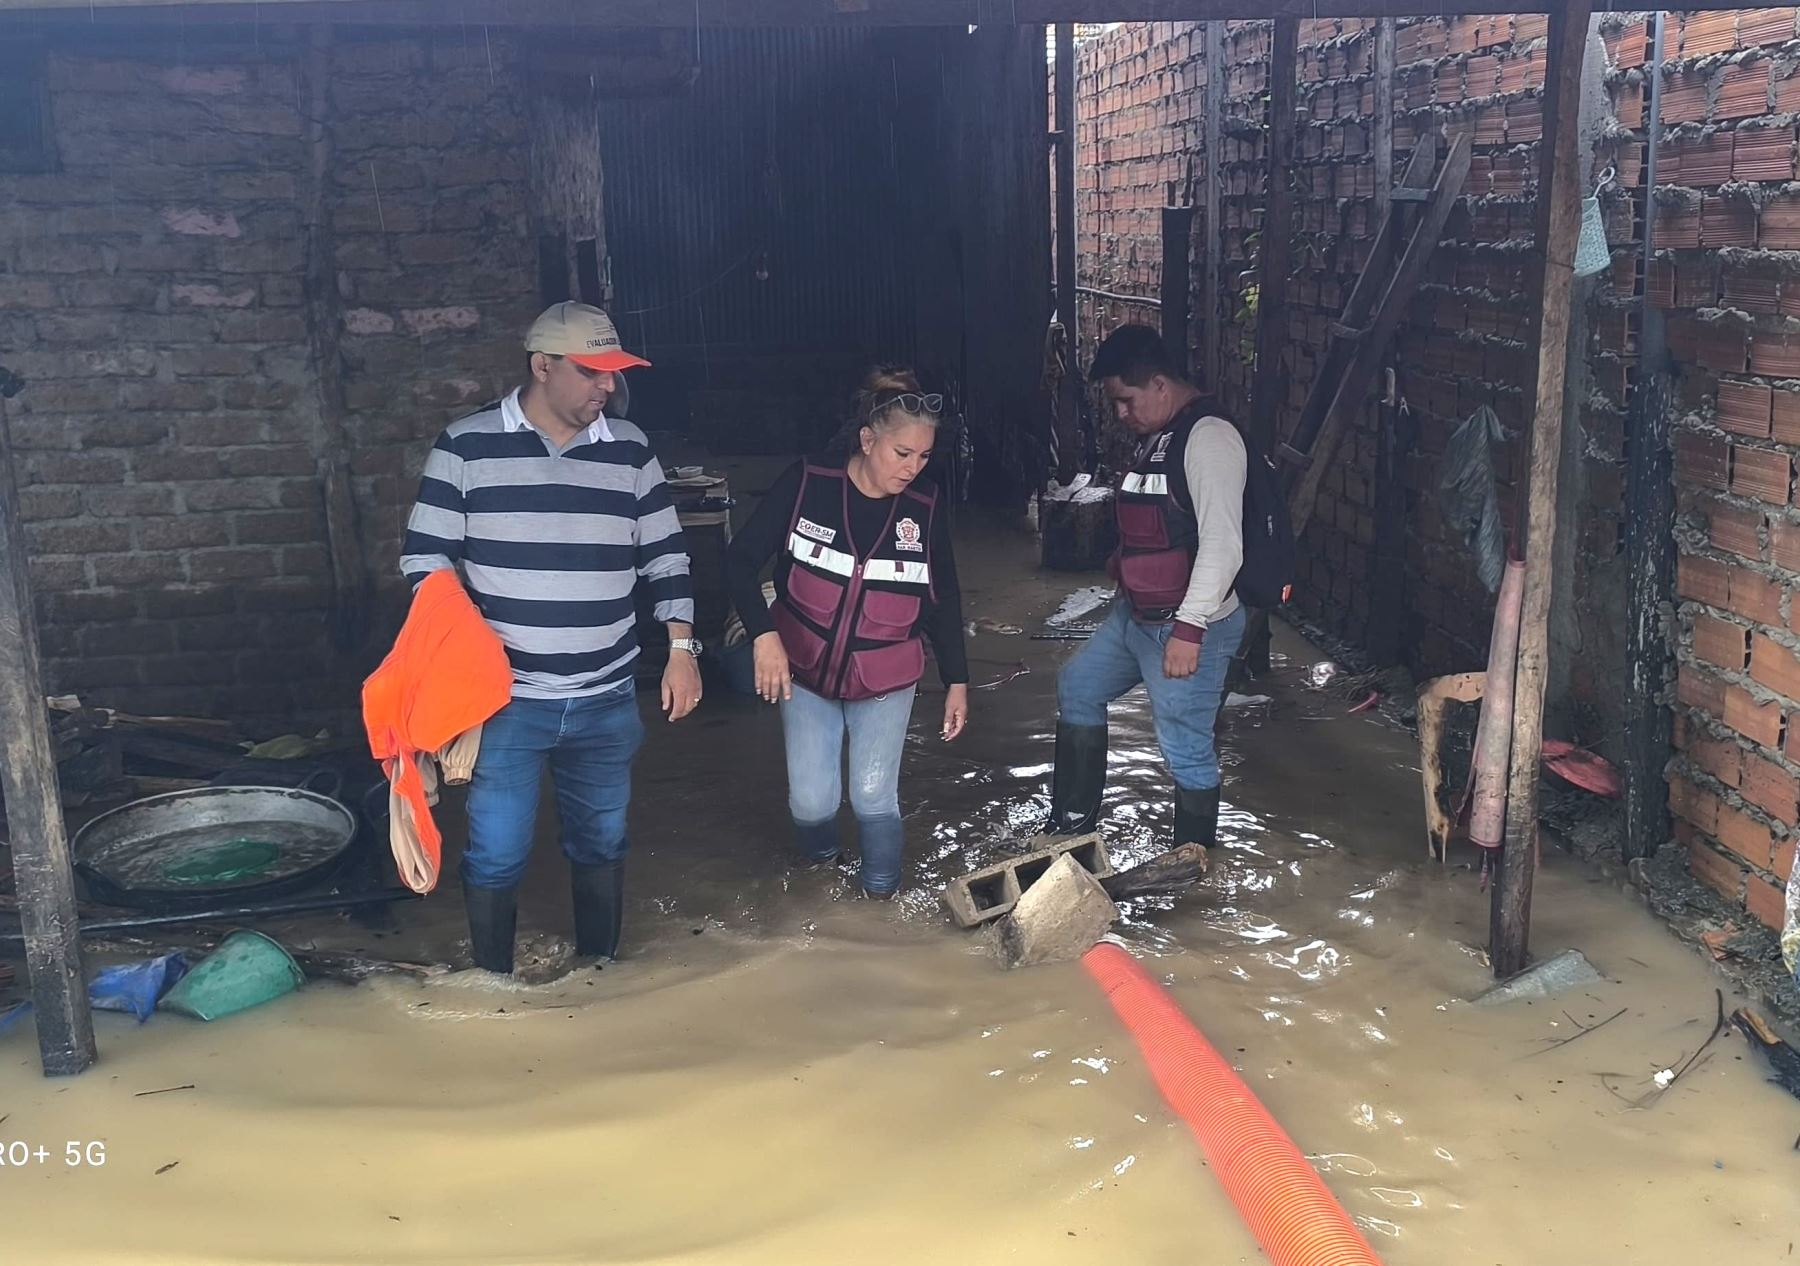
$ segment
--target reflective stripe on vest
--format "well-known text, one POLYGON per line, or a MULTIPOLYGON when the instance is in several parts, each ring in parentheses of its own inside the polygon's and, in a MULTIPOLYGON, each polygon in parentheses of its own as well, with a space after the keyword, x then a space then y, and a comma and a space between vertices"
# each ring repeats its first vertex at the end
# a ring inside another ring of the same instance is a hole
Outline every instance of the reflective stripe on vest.
POLYGON ((868 581, 924 585, 930 585, 930 571, 927 563, 914 561, 898 561, 874 557, 865 564, 864 576, 868 581))
POLYGON ((1155 496, 1169 495, 1168 477, 1164 474, 1145 474, 1131 472, 1122 477, 1121 492, 1155 496))
POLYGON ((849 552, 837 550, 806 538, 795 532, 790 534, 789 553, 794 560, 845 577, 852 575, 856 561, 855 556, 849 552))

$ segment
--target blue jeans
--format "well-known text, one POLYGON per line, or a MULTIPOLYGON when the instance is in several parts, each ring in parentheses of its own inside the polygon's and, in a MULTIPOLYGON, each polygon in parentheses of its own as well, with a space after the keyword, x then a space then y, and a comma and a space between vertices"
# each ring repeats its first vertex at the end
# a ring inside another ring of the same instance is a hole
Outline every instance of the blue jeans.
POLYGON ((532 848, 543 773, 550 767, 560 823, 562 850, 572 862, 588 865, 621 861, 627 850, 626 820, 632 761, 645 736, 634 689, 628 686, 598 696, 560 700, 514 699, 485 725, 468 796, 469 839, 461 869, 464 885, 488 889, 512 889, 521 879, 532 848))
POLYGON ((849 748, 849 795, 859 830, 862 887, 872 894, 885 895, 899 888, 903 838, 897 798, 900 763, 916 686, 873 699, 850 702, 824 698, 795 684, 790 698, 781 704, 791 807, 800 854, 808 861, 829 861, 840 849, 835 821, 842 799, 841 769, 846 734, 849 748))
POLYGON ((1065 664, 1058 677, 1058 707, 1062 721, 1077 726, 1106 726, 1108 704, 1142 682, 1149 697, 1157 739, 1176 785, 1187 790, 1208 790, 1220 786, 1221 774, 1214 742, 1214 729, 1232 659, 1243 637, 1247 618, 1243 608, 1207 627, 1196 672, 1186 679, 1173 680, 1163 674, 1163 658, 1173 624, 1146 624, 1131 618, 1127 603, 1120 598, 1098 630, 1065 664))

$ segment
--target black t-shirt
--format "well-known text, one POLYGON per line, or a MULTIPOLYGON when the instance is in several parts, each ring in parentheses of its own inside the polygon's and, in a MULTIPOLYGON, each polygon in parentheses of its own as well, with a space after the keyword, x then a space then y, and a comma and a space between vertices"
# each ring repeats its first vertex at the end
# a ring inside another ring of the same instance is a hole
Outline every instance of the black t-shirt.
MULTIPOLYGON (((733 604, 750 640, 774 629, 762 591, 762 578, 770 563, 786 548, 790 522, 801 485, 803 463, 796 462, 779 477, 743 527, 734 534, 727 561, 728 583, 733 604)), ((946 686, 969 681, 960 595, 948 525, 942 502, 933 518, 931 557, 934 598, 925 601, 920 624, 939 666, 941 680, 946 686)), ((851 548, 862 558, 882 538, 892 509, 892 498, 869 498, 851 481, 847 481, 851 548)))

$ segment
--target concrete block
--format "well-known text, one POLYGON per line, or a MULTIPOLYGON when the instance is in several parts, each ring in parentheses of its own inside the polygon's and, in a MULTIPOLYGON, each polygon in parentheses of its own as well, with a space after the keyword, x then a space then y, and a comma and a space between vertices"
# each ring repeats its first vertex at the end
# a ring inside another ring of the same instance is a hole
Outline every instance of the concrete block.
POLYGON ((1063 855, 1070 855, 1078 866, 1098 879, 1114 873, 1105 845, 1098 832, 1086 835, 1062 837, 1041 835, 1031 840, 1029 852, 982 869, 954 881, 944 890, 943 899, 958 927, 971 928, 994 921, 1012 910, 1024 891, 1050 870, 1051 866, 1063 855))
POLYGON ((1530 1001, 1544 1000, 1574 989, 1601 983, 1606 979, 1585 957, 1579 950, 1568 950, 1540 963, 1509 979, 1493 986, 1472 1000, 1476 1005, 1492 1005, 1525 1000, 1530 1001))
POLYGON ((994 941, 996 958, 1008 968, 1074 960, 1087 951, 1102 937, 1118 917, 1118 909, 1095 878, 1070 854, 1057 855, 1046 871, 1022 893, 1010 914, 1000 921, 994 941))

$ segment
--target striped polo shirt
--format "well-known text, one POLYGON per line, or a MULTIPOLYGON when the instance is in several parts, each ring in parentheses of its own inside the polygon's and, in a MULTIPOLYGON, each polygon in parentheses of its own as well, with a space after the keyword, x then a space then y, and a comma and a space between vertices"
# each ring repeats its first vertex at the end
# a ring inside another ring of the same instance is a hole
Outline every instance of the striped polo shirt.
POLYGON ((507 649, 514 672, 515 698, 558 699, 596 695, 630 682, 637 649, 634 591, 641 576, 659 621, 692 622, 693 606, 689 559, 662 469, 641 430, 629 423, 602 417, 560 450, 526 420, 516 391, 500 402, 453 424, 441 435, 428 456, 402 549, 401 570, 414 585, 433 570, 458 568, 471 597, 507 649))

